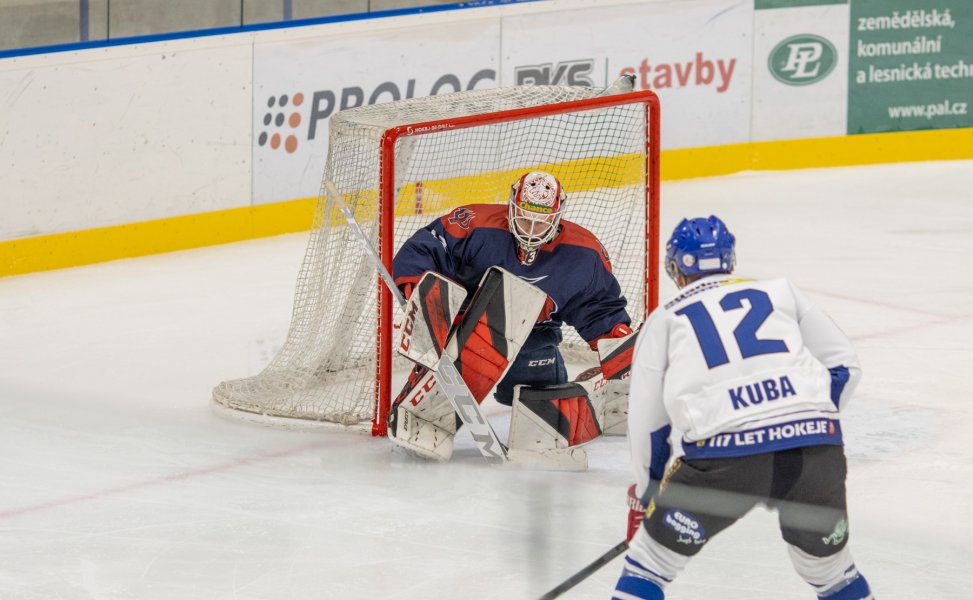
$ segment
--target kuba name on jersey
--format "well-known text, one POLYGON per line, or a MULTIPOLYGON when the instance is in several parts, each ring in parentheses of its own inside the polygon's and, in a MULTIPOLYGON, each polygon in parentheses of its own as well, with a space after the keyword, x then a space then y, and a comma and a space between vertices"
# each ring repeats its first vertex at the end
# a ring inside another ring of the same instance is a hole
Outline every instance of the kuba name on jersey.
POLYGON ((759 405, 765 401, 770 402, 796 395, 795 389, 788 376, 784 375, 777 378, 772 378, 749 384, 728 389, 728 394, 734 410, 738 410, 742 408, 747 408, 752 405, 759 405))

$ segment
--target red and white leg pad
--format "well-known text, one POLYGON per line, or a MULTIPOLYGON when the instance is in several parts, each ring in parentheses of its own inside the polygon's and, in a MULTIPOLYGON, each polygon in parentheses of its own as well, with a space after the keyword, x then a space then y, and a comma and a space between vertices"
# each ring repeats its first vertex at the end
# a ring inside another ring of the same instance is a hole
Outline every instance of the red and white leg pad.
POLYGON ((412 361, 428 368, 435 368, 453 328, 454 321, 467 294, 462 286, 434 272, 426 272, 416 285, 405 306, 399 330, 398 343, 395 348, 397 352, 412 361))
POLYGON ((455 366, 478 405, 506 372, 533 327, 547 297, 545 293, 527 282, 499 268, 491 268, 484 277, 462 319, 444 335, 444 323, 450 323, 458 308, 464 290, 435 273, 426 273, 418 284, 407 305, 398 351, 418 364, 411 374, 406 385, 393 404, 389 422, 388 435, 393 442, 421 456, 438 460, 447 460, 451 457, 458 418, 450 401, 442 390, 429 366, 438 367, 440 360, 450 360, 455 366))
POLYGON ((393 403, 389 421, 388 436, 394 443, 424 458, 445 461, 451 458, 453 450, 453 439, 457 429, 457 418, 452 406, 438 384, 432 371, 418 364, 410 373, 408 382, 393 403))
POLYGON ((532 463, 537 467, 571 470, 583 470, 587 468, 587 455, 580 446, 600 436, 601 430, 585 385, 575 382, 558 385, 535 387, 521 385, 515 386, 508 446, 508 454, 513 462, 532 463))
POLYGON ((573 382, 558 385, 537 387, 520 385, 515 386, 508 455, 523 461, 533 454, 541 466, 546 466, 562 457, 564 463, 582 469, 587 468, 587 458, 580 446, 602 435, 625 435, 627 431, 629 380, 635 341, 635 333, 617 338, 604 338, 597 342, 602 365, 580 373, 573 382))

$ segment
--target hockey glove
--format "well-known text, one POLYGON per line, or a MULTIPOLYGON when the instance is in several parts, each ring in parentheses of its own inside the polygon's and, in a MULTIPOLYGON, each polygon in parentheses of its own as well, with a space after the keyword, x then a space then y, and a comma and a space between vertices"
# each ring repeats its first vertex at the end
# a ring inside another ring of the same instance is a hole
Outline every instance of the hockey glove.
POLYGON ((620 323, 615 325, 612 330, 604 334, 593 339, 589 343, 589 347, 596 352, 598 349, 598 341, 603 339, 618 338, 624 337, 633 333, 632 329, 626 324, 620 323))
POLYGON ((646 513, 647 508, 636 495, 636 484, 633 484, 628 488, 627 497, 629 508, 627 527, 626 541, 630 543, 641 524, 646 513))

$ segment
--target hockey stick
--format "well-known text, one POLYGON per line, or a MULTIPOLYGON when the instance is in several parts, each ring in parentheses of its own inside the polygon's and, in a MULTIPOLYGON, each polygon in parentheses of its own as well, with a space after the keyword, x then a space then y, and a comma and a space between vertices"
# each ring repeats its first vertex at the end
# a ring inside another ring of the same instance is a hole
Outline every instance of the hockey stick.
POLYGON ((343 200, 343 197, 332 180, 328 179, 324 185, 328 195, 335 202, 371 260, 377 268, 386 285, 401 307, 406 304, 406 300, 402 293, 394 283, 392 276, 385 267, 374 248, 356 220, 353 213, 343 200))
POLYGON ((538 600, 554 600, 578 584, 618 556, 624 553, 628 548, 628 541, 622 541, 594 561, 542 596, 538 600))
MULTIPOLYGON (((447 356, 443 355, 433 372, 434 376, 444 393, 463 423, 468 427, 481 454, 491 463, 505 463, 508 459, 506 449, 501 443, 454 364, 447 356)), ((325 181, 326 194, 335 202, 389 289, 401 306, 406 305, 406 300, 394 282, 394 280, 356 220, 353 213, 345 203, 342 195, 332 180, 325 181)))

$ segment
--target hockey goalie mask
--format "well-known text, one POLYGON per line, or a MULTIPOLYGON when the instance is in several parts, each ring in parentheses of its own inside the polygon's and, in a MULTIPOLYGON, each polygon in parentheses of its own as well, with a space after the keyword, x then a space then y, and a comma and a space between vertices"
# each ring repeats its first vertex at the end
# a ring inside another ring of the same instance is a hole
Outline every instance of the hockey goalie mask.
POLYGON ((566 197, 558 179, 546 172, 528 172, 512 185, 508 214, 508 223, 510 231, 523 251, 529 253, 552 240, 556 236, 566 197))

